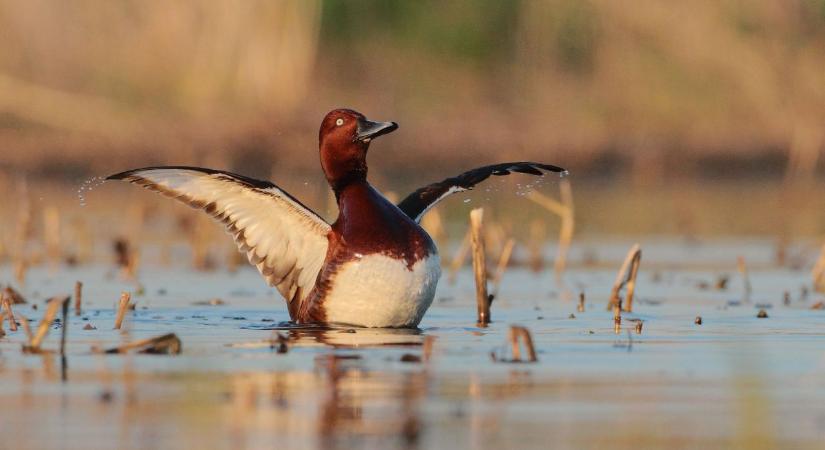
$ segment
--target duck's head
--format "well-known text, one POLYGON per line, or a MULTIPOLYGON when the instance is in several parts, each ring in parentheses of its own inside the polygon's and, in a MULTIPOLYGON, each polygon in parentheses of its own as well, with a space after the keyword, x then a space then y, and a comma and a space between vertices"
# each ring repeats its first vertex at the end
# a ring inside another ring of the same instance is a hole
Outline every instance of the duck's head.
POLYGON ((390 133, 399 127, 395 122, 376 122, 368 120, 363 114, 349 109, 337 109, 328 113, 323 120, 320 128, 319 135, 320 158, 322 167, 328 181, 333 188, 338 189, 351 182, 365 179, 367 174, 366 154, 371 140, 379 136, 390 133))

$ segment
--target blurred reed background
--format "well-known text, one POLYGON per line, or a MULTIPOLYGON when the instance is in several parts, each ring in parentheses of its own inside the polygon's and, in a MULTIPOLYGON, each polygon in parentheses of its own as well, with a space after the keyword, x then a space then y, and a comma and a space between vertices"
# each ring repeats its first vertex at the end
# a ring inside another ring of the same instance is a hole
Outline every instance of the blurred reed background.
MULTIPOLYGON (((328 199, 317 162, 317 128, 322 115, 334 107, 351 106, 375 118, 399 121, 401 130, 375 143, 371 152, 371 174, 381 189, 400 192, 464 169, 496 161, 530 159, 565 165, 571 172, 579 233, 633 233, 817 235, 823 231, 822 205, 817 196, 825 112, 825 0, 615 1, 606 0, 353 2, 343 1, 96 1, 0 0, 0 186, 11 209, 24 177, 31 196, 72 208, 75 202, 59 200, 85 179, 136 166, 163 164, 205 165, 272 179, 323 211, 328 199)), ((543 213, 528 202, 503 195, 490 200, 493 211, 516 206, 515 216, 543 213)), ((456 201, 445 211, 464 221, 469 208, 456 201)))

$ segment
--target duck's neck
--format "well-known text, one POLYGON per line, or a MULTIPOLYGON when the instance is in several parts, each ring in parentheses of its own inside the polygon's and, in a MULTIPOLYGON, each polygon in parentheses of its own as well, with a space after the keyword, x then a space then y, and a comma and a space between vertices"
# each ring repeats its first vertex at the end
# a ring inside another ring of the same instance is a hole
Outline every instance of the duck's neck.
POLYGON ((365 163, 363 165, 341 173, 333 177, 327 176, 327 180, 336 196, 336 200, 340 201, 341 193, 350 186, 367 184, 367 168, 365 163))

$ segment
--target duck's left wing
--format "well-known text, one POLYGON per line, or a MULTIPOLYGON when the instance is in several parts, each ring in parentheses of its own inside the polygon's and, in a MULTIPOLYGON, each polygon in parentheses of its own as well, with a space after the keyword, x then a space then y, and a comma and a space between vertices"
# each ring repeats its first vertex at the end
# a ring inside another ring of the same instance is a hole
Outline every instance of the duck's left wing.
POLYGON ((313 287, 325 259, 328 245, 327 235, 331 228, 322 218, 271 182, 258 180, 227 172, 194 167, 168 166, 137 169, 112 175, 106 179, 129 181, 202 210, 226 226, 227 232, 233 236, 239 248, 259 270, 270 286, 276 287, 289 303, 290 313, 296 308, 313 287))
POLYGON ((565 169, 557 166, 532 162, 510 162, 480 167, 450 178, 422 187, 406 197, 397 206, 412 219, 419 222, 425 213, 443 199, 451 194, 471 189, 477 184, 487 179, 492 175, 501 176, 515 172, 540 176, 547 172, 567 173, 565 169))

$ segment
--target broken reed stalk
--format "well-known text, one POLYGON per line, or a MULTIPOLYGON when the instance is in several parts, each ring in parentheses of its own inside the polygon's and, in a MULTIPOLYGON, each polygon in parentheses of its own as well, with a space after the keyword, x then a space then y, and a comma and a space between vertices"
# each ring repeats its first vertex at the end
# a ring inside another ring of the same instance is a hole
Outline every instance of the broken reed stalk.
POLYGON ((128 292, 123 292, 120 297, 119 302, 118 308, 114 325, 114 329, 121 329, 122 323, 129 305, 130 300, 131 296, 128 292))
POLYGON ((473 256, 473 266, 475 278, 477 307, 477 323, 483 326, 490 322, 490 300, 488 296, 487 285, 486 260, 483 232, 483 208, 475 208, 470 213, 471 237, 473 256))
POLYGON ((536 191, 531 191, 527 197, 531 200, 560 217, 561 221, 557 254, 554 264, 554 272, 558 279, 566 268, 566 260, 573 237, 575 226, 575 218, 571 182, 567 179, 562 179, 559 184, 560 190, 560 201, 555 200, 536 191))
POLYGON ((81 316, 82 292, 83 283, 79 281, 76 281, 74 289, 74 308, 75 316, 81 316))
POLYGON ((618 304, 621 308, 622 303, 626 304, 625 311, 632 312, 632 304, 635 291, 635 283, 641 259, 641 250, 639 244, 635 243, 630 249, 620 269, 614 282, 608 307, 609 310, 618 304), (621 289, 626 286, 627 288, 626 301, 622 302, 620 295, 621 289))
POLYGON ((524 327, 515 325, 510 327, 508 335, 511 346, 513 359, 514 362, 521 361, 521 349, 519 340, 523 340, 527 355, 527 362, 536 362, 537 358, 531 335, 529 331, 524 327))
POLYGON ((40 347, 48 332, 57 314, 58 310, 64 303, 67 304, 71 297, 66 296, 64 297, 54 297, 49 300, 44 315, 39 324, 37 331, 27 346, 24 347, 24 351, 35 353, 40 352, 40 347))
POLYGON ((622 300, 618 299, 617 303, 613 304, 614 324, 614 332, 619 335, 621 328, 621 324, 622 320, 621 316, 622 308, 622 300))
POLYGON ((458 271, 464 263, 471 244, 471 230, 468 230, 464 237, 451 262, 448 277, 448 282, 454 285, 458 271))
POLYGON ((505 271, 506 271, 515 243, 514 239, 510 238, 505 243, 499 258, 492 282, 493 286, 493 298, 497 297, 501 280, 505 271))
POLYGON ((0 301, 2 301, 2 306, 5 312, 8 317, 9 323, 9 327, 10 331, 17 332, 17 326, 13 312, 12 307, 12 301, 11 296, 7 294, 4 290, 0 295, 0 301))
POLYGON ((579 297, 579 302, 577 308, 577 312, 585 312, 585 294, 584 292, 580 292, 579 297))
POLYGON ((737 268, 743 278, 744 292, 744 298, 746 302, 749 301, 751 294, 752 290, 747 267, 745 261, 744 257, 738 255, 737 260, 737 268))
POLYGON ((179 354, 182 349, 182 343, 175 333, 169 333, 161 336, 136 341, 102 351, 98 350, 96 351, 108 354, 126 353, 131 350, 139 350, 143 353, 160 354, 179 354))

